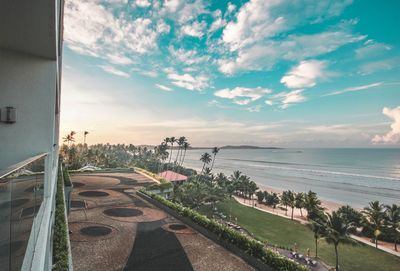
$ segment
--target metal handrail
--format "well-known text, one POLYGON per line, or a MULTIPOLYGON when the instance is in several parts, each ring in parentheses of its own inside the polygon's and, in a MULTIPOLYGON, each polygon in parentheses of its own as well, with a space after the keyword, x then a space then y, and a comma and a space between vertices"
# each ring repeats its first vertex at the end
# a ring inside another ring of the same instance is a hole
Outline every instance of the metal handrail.
POLYGON ((29 164, 37 160, 42 158, 47 155, 49 154, 47 153, 43 153, 38 155, 37 155, 20 162, 13 165, 2 170, 0 170, 0 179, 5 177, 11 174, 29 164))

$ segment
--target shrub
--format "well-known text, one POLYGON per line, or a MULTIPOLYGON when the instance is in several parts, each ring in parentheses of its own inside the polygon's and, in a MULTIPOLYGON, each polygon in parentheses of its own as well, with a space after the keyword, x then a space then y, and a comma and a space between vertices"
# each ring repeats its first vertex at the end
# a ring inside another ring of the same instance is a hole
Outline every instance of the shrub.
POLYGON ((70 181, 70 176, 68 170, 64 169, 63 170, 63 175, 64 185, 69 187, 72 186, 71 179, 70 181))
POLYGON ((265 249, 262 243, 236 231, 205 216, 189 208, 185 207, 181 204, 172 202, 162 197, 144 190, 139 191, 143 193, 173 210, 177 212, 181 215, 190 219, 197 224, 215 234, 222 240, 234 245, 244 251, 245 253, 258 259, 267 265, 277 270, 294 271, 303 271, 308 270, 306 267, 299 264, 269 249, 265 249))
POLYGON ((69 270, 69 253, 68 242, 67 221, 65 215, 65 205, 63 191, 63 184, 64 186, 62 175, 65 175, 66 170, 62 172, 60 167, 58 171, 57 186, 56 200, 55 215, 54 234, 53 241, 53 270, 58 271, 62 271, 69 270))

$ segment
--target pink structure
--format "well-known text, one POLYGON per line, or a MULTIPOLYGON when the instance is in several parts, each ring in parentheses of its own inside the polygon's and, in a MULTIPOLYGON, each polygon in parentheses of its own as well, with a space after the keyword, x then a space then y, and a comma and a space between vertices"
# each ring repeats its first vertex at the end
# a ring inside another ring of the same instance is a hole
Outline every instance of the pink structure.
POLYGON ((168 181, 176 183, 181 183, 185 182, 188 178, 189 177, 180 174, 173 171, 167 170, 169 171, 165 171, 159 174, 159 176, 168 181))

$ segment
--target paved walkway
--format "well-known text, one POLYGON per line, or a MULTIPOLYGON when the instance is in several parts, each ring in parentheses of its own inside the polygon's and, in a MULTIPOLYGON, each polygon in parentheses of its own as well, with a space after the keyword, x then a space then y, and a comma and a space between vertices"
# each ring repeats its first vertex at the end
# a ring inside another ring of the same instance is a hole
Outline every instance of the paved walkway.
POLYGON ((242 260, 173 217, 167 214, 136 195, 136 191, 142 187, 154 182, 143 175, 130 172, 125 173, 119 172, 117 173, 97 173, 72 175, 72 181, 75 187, 72 196, 72 208, 69 216, 70 236, 74 266, 74 270, 97 271, 127 270, 182 271, 188 270, 201 271, 216 270, 239 271, 255 270, 242 260))

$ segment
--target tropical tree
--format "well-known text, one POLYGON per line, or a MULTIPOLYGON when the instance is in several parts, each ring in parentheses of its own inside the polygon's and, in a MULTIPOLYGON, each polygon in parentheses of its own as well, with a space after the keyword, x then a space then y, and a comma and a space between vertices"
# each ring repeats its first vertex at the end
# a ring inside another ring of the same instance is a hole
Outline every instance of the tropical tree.
POLYGON ((265 195, 263 191, 257 191, 256 194, 258 203, 262 203, 265 197, 265 195))
POLYGON ((352 206, 347 205, 345 206, 341 206, 337 211, 347 223, 352 223, 355 227, 359 227, 361 226, 362 218, 363 218, 362 214, 351 207, 352 206))
POLYGON ((392 206, 388 205, 387 204, 386 209, 385 211, 386 215, 386 219, 385 223, 394 242, 395 251, 398 251, 397 246, 400 234, 400 207, 395 204, 390 205, 392 206))
POLYGON ((86 138, 89 133, 88 131, 84 131, 84 144, 86 144, 86 138))
MULTIPOLYGON (((258 188, 255 182, 254 181, 250 181, 248 185, 248 192, 250 200, 252 200, 253 196, 256 192, 258 189, 258 188)), ((253 206, 254 205, 254 201, 252 201, 253 206)))
POLYGON ((186 137, 182 136, 180 137, 178 137, 180 138, 176 140, 178 141, 176 141, 179 147, 178 150, 175 160, 175 164, 178 165, 178 160, 180 160, 179 154, 180 156, 182 153, 183 146, 186 141, 187 143, 187 141, 186 137))
POLYGON ((313 219, 319 215, 323 210, 322 205, 321 207, 321 202, 318 198, 316 193, 310 190, 305 196, 304 208, 307 210, 307 219, 313 219))
POLYGON ((302 210, 305 206, 305 194, 301 192, 297 193, 296 192, 295 199, 295 207, 300 210, 301 216, 302 218, 303 216, 302 210))
POLYGON ((218 153, 220 149, 217 147, 215 147, 212 149, 213 159, 211 167, 211 171, 213 169, 215 161, 216 156, 218 153))
POLYGON ((289 207, 291 207, 291 220, 293 220, 294 209, 296 205, 295 206, 296 201, 295 197, 295 193, 289 190, 288 192, 287 190, 287 202, 289 207))
POLYGON ((347 224, 341 215, 335 211, 333 211, 332 214, 327 213, 326 216, 327 217, 326 221, 323 225, 324 225, 323 234, 325 240, 329 243, 333 244, 334 246, 336 258, 336 270, 339 271, 339 260, 338 247, 340 243, 348 243, 352 242, 349 234, 350 230, 353 226, 351 224, 347 224))
POLYGON ((270 204, 273 208, 274 210, 276 207, 280 202, 280 201, 279 197, 277 193, 273 192, 274 193, 271 193, 269 198, 270 198, 269 200, 270 204))
POLYGON ((291 192, 289 191, 283 191, 281 197, 280 201, 281 205, 284 205, 285 207, 285 215, 287 215, 287 211, 289 203, 289 201, 288 192, 291 192))
POLYGON ((205 153, 201 156, 200 161, 204 162, 203 163, 203 166, 200 174, 201 176, 203 172, 205 167, 210 163, 212 159, 211 160, 211 156, 210 154, 206 152, 207 153, 205 153))
POLYGON ((376 248, 378 248, 378 239, 382 232, 383 226, 384 228, 385 218, 385 214, 383 209, 383 205, 382 203, 381 205, 379 201, 373 201, 375 202, 370 202, 368 207, 365 207, 363 211, 362 212, 364 215, 364 221, 366 224, 373 232, 375 243, 376 248))
POLYGON ((326 216, 325 215, 318 217, 315 221, 311 221, 310 225, 309 223, 309 226, 313 232, 314 239, 315 245, 315 258, 318 259, 318 240, 322 237, 323 237, 325 229, 324 224, 326 221, 326 216))
POLYGON ((183 165, 186 155, 187 150, 190 146, 191 145, 187 142, 184 142, 182 148, 183 146, 183 155, 180 162, 180 166, 184 166, 183 165))
POLYGON ((64 137, 63 138, 63 142, 66 142, 69 147, 70 143, 75 142, 75 138, 74 137, 76 133, 77 132, 72 131, 64 137))
POLYGON ((174 143, 176 142, 176 138, 175 137, 171 137, 169 138, 169 142, 171 145, 171 151, 169 161, 168 163, 170 164, 171 162, 172 155, 174 143))

